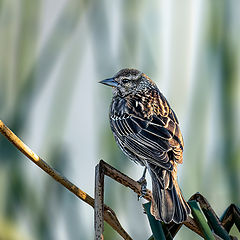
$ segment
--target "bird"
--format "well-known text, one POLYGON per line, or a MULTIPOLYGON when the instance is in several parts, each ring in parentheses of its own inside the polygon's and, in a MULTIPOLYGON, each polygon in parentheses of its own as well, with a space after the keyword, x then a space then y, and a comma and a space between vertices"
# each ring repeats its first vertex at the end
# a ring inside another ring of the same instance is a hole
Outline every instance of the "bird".
POLYGON ((177 117, 166 99, 160 91, 155 83, 145 74, 137 69, 125 68, 116 73, 113 77, 100 81, 103 85, 111 86, 113 90, 113 95, 109 113, 110 125, 115 139, 120 148, 126 155, 131 160, 145 167, 144 173, 139 182, 143 184, 142 191, 144 195, 145 178, 146 168, 151 176, 152 186, 152 194, 151 213, 156 219, 165 223, 174 222, 178 224, 186 221, 191 211, 189 206, 185 200, 179 187, 177 180, 177 165, 183 163, 183 154, 184 144, 177 117))

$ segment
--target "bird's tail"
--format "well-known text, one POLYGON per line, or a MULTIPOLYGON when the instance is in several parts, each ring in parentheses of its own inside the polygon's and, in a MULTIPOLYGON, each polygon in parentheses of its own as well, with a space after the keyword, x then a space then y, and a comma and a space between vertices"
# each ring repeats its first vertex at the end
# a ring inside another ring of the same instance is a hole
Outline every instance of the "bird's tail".
POLYGON ((186 221, 187 218, 191 211, 190 208, 186 202, 183 197, 180 189, 178 185, 177 180, 176 166, 175 165, 172 171, 168 171, 157 166, 150 166, 149 168, 152 179, 152 189, 153 199, 151 207, 151 212, 154 217, 158 220, 168 223, 172 221, 176 223, 180 223, 186 221))

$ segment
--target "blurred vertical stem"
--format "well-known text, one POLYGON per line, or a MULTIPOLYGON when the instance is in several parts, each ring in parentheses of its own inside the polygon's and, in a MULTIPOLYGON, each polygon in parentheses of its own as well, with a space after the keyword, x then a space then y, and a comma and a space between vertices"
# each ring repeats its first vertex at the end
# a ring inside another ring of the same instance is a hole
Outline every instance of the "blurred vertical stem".
POLYGON ((233 6, 231 1, 212 1, 212 12, 214 12, 212 21, 209 22, 212 23, 210 32, 212 33, 212 45, 216 58, 219 64, 218 68, 220 73, 219 75, 220 85, 219 103, 221 110, 221 129, 223 138, 222 139, 222 159, 228 183, 231 201, 238 202, 240 195, 239 174, 239 170, 237 166, 239 157, 236 153, 238 150, 236 146, 236 140, 235 111, 234 109, 236 105, 235 100, 235 89, 237 81, 236 76, 237 64, 236 57, 237 52, 232 37, 231 27, 232 23, 233 6))
MULTIPOLYGON (((39 20, 40 11, 39 10, 41 6, 40 2, 34 2, 30 0, 22 0, 19 6, 18 25, 15 30, 17 32, 15 36, 16 38, 13 45, 16 45, 14 50, 12 53, 13 55, 11 65, 13 65, 15 69, 8 69, 13 72, 13 83, 12 88, 17 89, 21 88, 25 83, 25 76, 31 67, 31 63, 36 56, 36 48, 38 36, 38 32, 39 20)), ((9 159, 8 163, 11 167, 8 183, 10 185, 6 195, 7 201, 5 211, 6 209, 6 216, 13 217, 15 214, 13 206, 20 205, 24 202, 25 194, 26 193, 22 176, 21 168, 19 167, 20 163, 18 162, 11 164, 14 159, 15 154, 12 148, 6 147, 8 152, 6 157, 9 159)), ((15 124, 15 128, 19 129, 20 123, 16 119, 16 115, 15 115, 17 111, 21 112, 23 106, 19 105, 20 96, 16 94, 17 95, 15 99, 11 99, 11 101, 14 101, 14 107, 11 114, 12 120, 15 124)), ((1 149, 5 149, 5 143, 2 144, 1 149)), ((11 90, 16 92, 18 90, 11 90)), ((14 8, 13 4, 11 7, 14 8)))
POLYGON ((235 103, 234 92, 236 84, 236 80, 235 75, 237 69, 236 62, 236 52, 231 37, 231 25, 230 21, 231 9, 231 2, 224 2, 223 10, 225 10, 224 17, 223 33, 222 54, 221 52, 222 59, 220 69, 222 70, 221 87, 221 100, 223 125, 224 139, 224 159, 223 159, 227 172, 229 183, 230 188, 231 200, 236 203, 239 202, 240 192, 239 177, 239 170, 237 167, 238 158, 235 154, 236 149, 235 144, 237 136, 236 135, 234 118, 235 120, 235 109, 234 111, 235 103))
MULTIPOLYGON (((32 100, 39 89, 43 89, 44 84, 47 82, 49 76, 54 68, 57 61, 70 37, 71 37, 77 26, 84 10, 86 10, 87 4, 83 1, 68 1, 65 5, 62 11, 59 15, 55 25, 49 35, 44 45, 41 50, 38 54, 31 62, 31 66, 26 75, 24 80, 22 80, 23 84, 19 88, 17 99, 18 103, 16 108, 14 112, 15 115, 14 120, 15 126, 14 128, 16 132, 21 127, 17 127, 19 123, 23 123, 29 112, 32 108, 32 100)), ((30 4, 24 7, 30 11, 32 11, 29 6, 30 4)), ((35 8, 39 15, 40 11, 39 6, 35 8)), ((29 0, 24 1, 30 1, 31 4, 35 6, 37 4, 29 0)), ((36 18, 36 13, 31 13, 31 17, 32 16, 36 18)), ((23 55, 25 52, 23 50, 23 55)), ((28 31, 25 33, 28 34, 28 31)))

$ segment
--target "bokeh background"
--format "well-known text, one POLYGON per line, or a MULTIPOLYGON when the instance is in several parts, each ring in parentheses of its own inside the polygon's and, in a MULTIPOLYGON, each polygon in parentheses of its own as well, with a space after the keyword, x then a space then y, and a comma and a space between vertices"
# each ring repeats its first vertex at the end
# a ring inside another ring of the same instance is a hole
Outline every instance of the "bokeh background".
MULTIPOLYGON (((155 81, 177 114, 185 141, 184 164, 179 167, 179 182, 187 200, 194 192, 200 192, 207 198, 217 214, 221 215, 230 203, 239 204, 240 194, 240 16, 240 1, 176 0, 132 0, 38 0, 0 0, 0 118, 39 155, 82 189, 92 196, 94 192, 94 168, 100 159, 103 159, 134 179, 139 179, 143 168, 131 162, 121 153, 115 143, 108 123, 108 111, 111 98, 111 89, 100 85, 98 81, 110 77, 122 68, 133 67, 143 71, 155 81)), ((93 239, 93 210, 49 177, 12 146, 4 137, 0 135, 0 240, 52 240, 93 239)), ((147 239, 151 234, 147 219, 135 194, 121 185, 106 178, 105 202, 115 210, 123 226, 134 239, 147 239)), ((182 228, 176 239, 200 239, 188 229, 182 228)), ((121 239, 109 226, 105 224, 105 239, 121 239)), ((234 235, 238 234, 235 228, 234 235)))

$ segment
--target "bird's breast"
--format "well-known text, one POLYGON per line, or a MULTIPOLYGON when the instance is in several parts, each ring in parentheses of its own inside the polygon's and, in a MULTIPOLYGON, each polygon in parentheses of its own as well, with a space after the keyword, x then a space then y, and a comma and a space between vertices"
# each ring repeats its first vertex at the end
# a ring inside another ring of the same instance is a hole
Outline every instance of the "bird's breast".
POLYGON ((128 113, 128 110, 126 106, 126 99, 122 98, 113 98, 110 108, 110 116, 115 117, 121 117, 127 113, 128 113))

